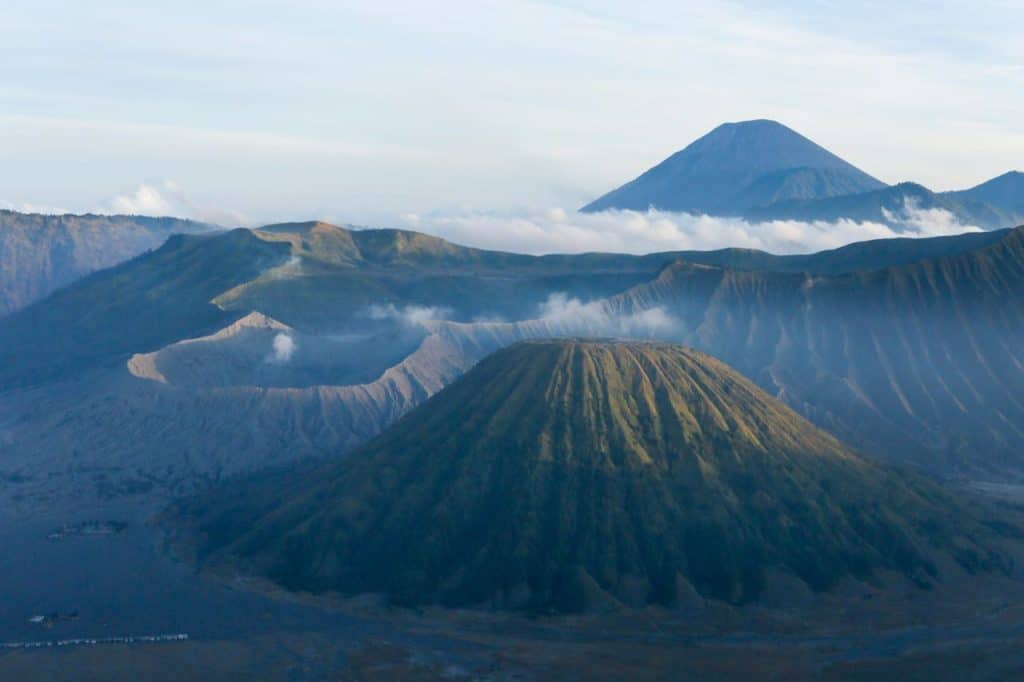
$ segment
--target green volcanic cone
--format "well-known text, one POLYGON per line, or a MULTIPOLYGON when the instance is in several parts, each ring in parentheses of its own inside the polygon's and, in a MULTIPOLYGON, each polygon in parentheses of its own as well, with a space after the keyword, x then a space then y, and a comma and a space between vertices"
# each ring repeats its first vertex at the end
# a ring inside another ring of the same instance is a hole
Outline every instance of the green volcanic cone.
POLYGON ((494 354, 358 452, 303 475, 245 486, 233 495, 195 503, 208 561, 238 561, 294 590, 384 593, 403 604, 489 605, 573 611, 613 598, 631 603, 674 604, 692 592, 738 604, 756 599, 770 570, 795 576, 815 590, 825 590, 847 575, 868 580, 884 571, 899 571, 924 587, 940 579, 934 559, 945 552, 970 571, 999 566, 999 556, 981 544, 992 533, 936 484, 865 461, 719 361, 696 351, 666 344, 561 340, 523 343, 494 354))

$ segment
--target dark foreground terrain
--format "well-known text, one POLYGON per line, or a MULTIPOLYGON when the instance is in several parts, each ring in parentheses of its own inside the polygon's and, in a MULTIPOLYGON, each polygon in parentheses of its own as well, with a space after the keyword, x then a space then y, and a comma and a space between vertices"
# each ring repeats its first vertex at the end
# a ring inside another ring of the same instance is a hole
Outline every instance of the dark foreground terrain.
MULTIPOLYGON (((884 576, 885 590, 846 580, 822 596, 783 581, 756 606, 735 607, 716 601, 691 602, 685 610, 656 607, 593 611, 584 615, 535 617, 470 610, 390 609, 366 597, 352 600, 287 594, 265 583, 231 574, 201 575, 168 548, 174 545, 152 519, 171 500, 152 494, 85 502, 58 497, 10 503, 15 483, 2 483, 0 534, 0 680, 285 680, 458 679, 529 680, 563 679, 824 680, 1015 680, 1024 674, 1024 581, 1019 572, 947 579, 925 592, 894 573, 884 576)), ((1024 499, 1021 488, 1005 485, 985 492, 1011 506, 1024 499)))
MULTIPOLYGON (((543 619, 465 611, 406 611, 385 609, 368 602, 325 602, 265 591, 261 585, 199 577, 162 551, 162 538, 154 527, 133 525, 116 536, 46 540, 47 525, 0 530, 4 551, 0 622, 4 645, 0 653, 0 680, 179 680, 266 679, 276 680, 371 679, 538 679, 780 679, 1014 680, 1024 676, 1024 583, 1006 579, 942 587, 930 593, 911 588, 886 595, 819 599, 796 612, 763 608, 738 610, 711 602, 693 614, 652 609, 543 619), (9 647, 10 642, 55 642, 76 638, 152 635, 186 633, 188 640, 147 643, 111 643, 23 648, 9 647), (53 610, 78 611, 78 619, 58 621, 50 629, 28 622, 32 614, 53 610)), ((116 513, 116 509, 94 510, 90 513, 116 513)))

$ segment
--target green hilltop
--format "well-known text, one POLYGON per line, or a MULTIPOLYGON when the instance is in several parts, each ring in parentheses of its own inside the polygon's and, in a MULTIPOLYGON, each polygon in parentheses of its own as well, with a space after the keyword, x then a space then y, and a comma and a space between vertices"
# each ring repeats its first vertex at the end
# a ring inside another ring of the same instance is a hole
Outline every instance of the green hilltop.
POLYGON ((521 343, 494 354, 360 450, 308 473, 238 486, 233 492, 188 502, 181 511, 199 522, 200 552, 208 565, 245 566, 294 590, 386 593, 398 604, 478 605, 573 612, 610 602, 673 605, 700 596, 741 604, 758 599, 770 571, 794 576, 815 590, 827 590, 846 576, 869 581, 892 570, 925 587, 941 579, 935 558, 944 553, 970 571, 1000 567, 1003 561, 987 542, 994 532, 935 484, 865 461, 717 360, 684 347, 658 343, 563 340, 521 343))

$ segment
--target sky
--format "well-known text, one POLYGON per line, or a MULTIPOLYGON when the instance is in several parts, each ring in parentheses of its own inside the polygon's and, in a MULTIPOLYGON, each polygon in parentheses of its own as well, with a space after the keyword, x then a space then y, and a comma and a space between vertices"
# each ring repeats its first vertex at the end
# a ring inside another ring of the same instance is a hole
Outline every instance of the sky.
MULTIPOLYGON (((28 210, 172 213, 232 225, 315 218, 344 223, 437 226, 461 220, 465 230, 508 229, 508 220, 542 221, 565 214, 641 172, 722 122, 760 118, 779 120, 884 181, 915 180, 937 190, 967 187, 1024 164, 1024 43, 1016 33, 1024 23, 1024 3, 1014 0, 960 2, 679 2, 663 0, 471 0, 381 2, 246 0, 119 1, 6 0, 0 13, 0 206, 28 210)), ((468 240, 494 246, 496 234, 471 233, 468 240)))

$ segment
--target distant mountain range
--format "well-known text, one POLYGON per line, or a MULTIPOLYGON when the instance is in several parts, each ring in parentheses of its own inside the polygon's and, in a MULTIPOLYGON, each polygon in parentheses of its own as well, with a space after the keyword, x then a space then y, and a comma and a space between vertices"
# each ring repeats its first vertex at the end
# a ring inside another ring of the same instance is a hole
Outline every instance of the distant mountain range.
POLYGON ((860 243, 816 254, 779 256, 748 249, 661 252, 647 255, 599 254, 531 256, 463 247, 429 235, 399 230, 357 230, 314 221, 173 237, 161 248, 84 279, 0 323, 0 386, 26 386, 125 359, 132 353, 153 351, 178 340, 210 334, 255 310, 292 327, 320 333, 373 326, 365 311, 378 302, 435 309, 450 321, 472 322, 484 319, 522 320, 531 318, 550 295, 563 292, 587 301, 605 298, 651 281, 670 263, 682 261, 725 269, 832 275, 885 268, 977 250, 1006 238, 1005 230, 927 239, 894 239, 860 243))
POLYGON ((1024 174, 1014 171, 967 190, 936 193, 918 184, 906 183, 888 186, 778 122, 763 120, 724 124, 628 183, 600 197, 580 210, 586 212, 609 210, 660 210, 745 218, 752 221, 780 220, 835 221, 842 219, 879 222, 900 229, 912 228, 920 210, 943 209, 964 225, 992 229, 1024 225, 1024 174))
POLYGON ((783 576, 820 592, 845 577, 874 582, 892 570, 927 588, 939 579, 938 556, 971 572, 1003 569, 1005 560, 991 546, 994 530, 935 484, 904 472, 895 472, 858 457, 718 360, 682 347, 657 343, 566 340, 521 343, 493 354, 357 452, 307 473, 234 485, 178 508, 186 523, 196 525, 205 564, 235 563, 274 579, 290 589, 310 592, 385 593, 396 603, 576 612, 620 605, 694 607, 705 597, 740 604, 756 601, 769 581, 783 576))
MULTIPOLYGON (((1024 173, 1010 172, 968 190, 938 193, 908 181, 890 187, 778 122, 759 120, 724 124, 630 182, 580 209, 586 212, 620 209, 644 211, 650 208, 722 216, 742 217, 753 222, 787 220, 836 222, 843 219, 887 224, 898 231, 918 231, 924 222, 947 218, 952 223, 947 229, 975 227, 994 229, 1024 225, 1024 173)), ((133 216, 74 215, 42 215, 0 210, 0 317, 12 313, 91 272, 108 267, 161 245, 172 234, 201 232, 224 228, 187 220, 133 216)), ((352 245, 338 244, 337 259, 349 258, 352 245)), ((398 251, 390 256, 394 262, 401 262, 398 251)), ((438 265, 445 263, 443 254, 438 254, 438 265)))
POLYGON ((940 238, 878 240, 811 255, 779 256, 744 249, 647 255, 593 254, 536 257, 466 248, 429 236, 394 230, 352 230, 320 222, 172 237, 164 246, 116 267, 94 273, 0 321, 0 475, 20 482, 9 488, 28 501, 63 486, 82 494, 129 495, 145 490, 188 491, 262 467, 344 453, 364 443, 497 350, 526 339, 585 336, 651 338, 685 344, 724 359, 770 395, 866 455, 950 475, 1005 479, 1024 476, 1024 403, 1024 231, 1003 230, 940 238))
POLYGON ((210 225, 187 220, 133 216, 77 215, 51 215, 29 214, 0 210, 0 317, 23 307, 96 270, 112 266, 160 245, 172 234, 201 232, 212 229, 210 225))
MULTIPOLYGON (((760 222, 775 220, 829 221, 848 220, 886 224, 898 229, 914 228, 929 219, 928 211, 943 211, 963 225, 994 229, 1024 224, 1024 214, 973 199, 971 190, 952 193, 935 193, 920 185, 908 182, 863 193, 816 199, 788 200, 748 210, 744 215, 747 219, 760 222)), ((1024 180, 1019 184, 1024 192, 1024 180)))

